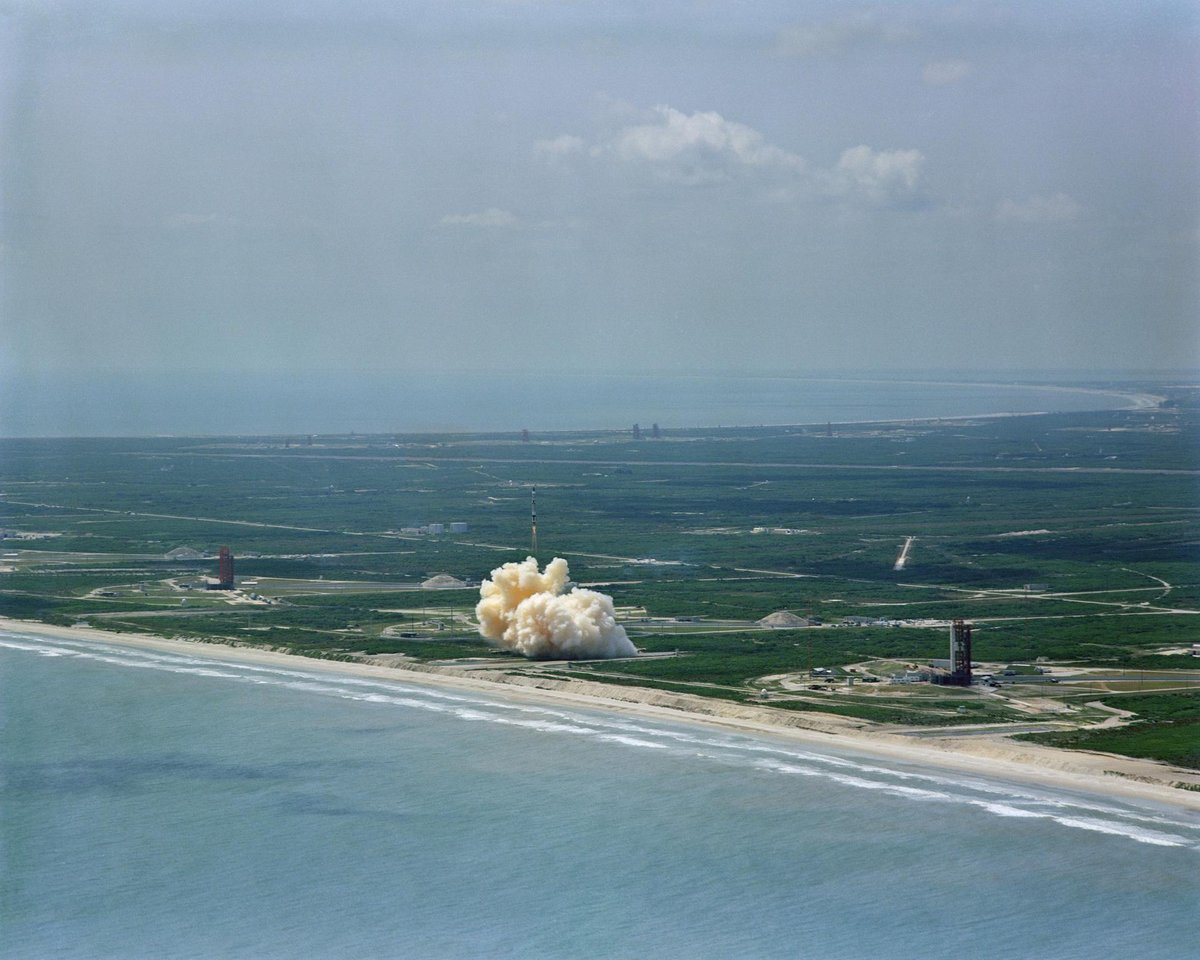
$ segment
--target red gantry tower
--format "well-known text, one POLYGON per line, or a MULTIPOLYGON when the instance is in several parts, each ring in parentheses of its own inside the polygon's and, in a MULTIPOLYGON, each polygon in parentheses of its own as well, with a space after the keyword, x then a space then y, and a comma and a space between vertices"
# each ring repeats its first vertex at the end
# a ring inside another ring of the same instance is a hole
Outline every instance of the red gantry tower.
POLYGON ((218 581, 217 588, 229 590, 234 589, 234 557, 228 546, 222 546, 219 551, 218 558, 218 581))

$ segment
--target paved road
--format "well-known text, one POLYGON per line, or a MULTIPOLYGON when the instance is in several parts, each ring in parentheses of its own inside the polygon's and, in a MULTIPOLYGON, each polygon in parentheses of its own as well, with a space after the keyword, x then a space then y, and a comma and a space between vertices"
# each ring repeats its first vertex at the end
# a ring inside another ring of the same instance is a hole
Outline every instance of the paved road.
POLYGON ((1073 683, 1140 682, 1161 683, 1168 682, 1183 685, 1200 684, 1200 674, 1193 676, 1181 676, 1176 673, 1160 673, 1148 671, 1144 675, 1137 671, 1122 674, 1102 675, 1083 674, 1053 677, 1046 675, 1030 675, 998 676, 994 678, 1003 686, 1018 684, 1046 684, 1050 683, 1067 684, 1073 683))
POLYGON ((81 512, 163 519, 185 520, 263 528, 347 535, 357 535, 347 531, 250 521, 198 516, 176 515, 122 510, 19 500, 3 498, 0 503, 4 503, 42 508, 75 510, 81 512))
POLYGON ((887 732, 917 738, 948 738, 994 736, 1007 736, 1017 734, 1055 732, 1074 729, 1075 725, 1067 723, 1012 723, 1001 725, 973 728, 911 728, 903 730, 889 730, 887 732))

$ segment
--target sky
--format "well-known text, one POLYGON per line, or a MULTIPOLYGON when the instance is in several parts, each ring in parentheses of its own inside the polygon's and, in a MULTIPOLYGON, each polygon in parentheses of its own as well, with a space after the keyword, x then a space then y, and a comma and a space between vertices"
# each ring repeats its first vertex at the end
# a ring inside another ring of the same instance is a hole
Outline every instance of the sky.
POLYGON ((1061 370, 1196 368, 1200 353, 1199 12, 1190 0, 893 3, 574 0, 236 0, 0 0, 0 376, 59 378, 92 373, 300 376, 305 370, 399 376, 427 369, 573 373, 1061 370))

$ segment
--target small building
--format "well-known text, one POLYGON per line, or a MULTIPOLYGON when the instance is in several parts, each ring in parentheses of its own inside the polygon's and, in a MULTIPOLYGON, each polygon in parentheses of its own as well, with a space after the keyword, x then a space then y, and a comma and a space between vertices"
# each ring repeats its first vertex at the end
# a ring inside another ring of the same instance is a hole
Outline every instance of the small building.
POLYGON ((449 525, 449 529, 451 533, 464 533, 468 532, 468 524, 464 522, 451 522, 449 525))

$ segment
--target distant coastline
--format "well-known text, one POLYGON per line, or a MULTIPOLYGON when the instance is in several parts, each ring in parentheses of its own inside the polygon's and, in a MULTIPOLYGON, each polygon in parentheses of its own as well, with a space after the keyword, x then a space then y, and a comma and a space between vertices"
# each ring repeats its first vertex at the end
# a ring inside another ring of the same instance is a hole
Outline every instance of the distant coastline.
MULTIPOLYGON (((1164 395, 1116 388, 1078 387, 1059 385, 995 382, 832 379, 809 381, 850 384, 858 383, 897 384, 948 387, 983 387, 999 389, 1034 390, 1049 393, 1079 394, 1121 399, 1127 401, 1124 405, 1096 408, 1102 412, 1109 412, 1156 409, 1167 399, 1164 395)), ((1028 416, 1046 416, 1065 412, 1078 413, 1095 412, 1089 409, 1078 408, 1070 411, 1052 410, 1026 410, 1015 412, 991 412, 925 417, 901 417, 885 419, 811 421, 795 423, 774 423, 753 425, 769 428, 819 427, 824 423, 836 426, 857 426, 875 424, 946 422, 968 421, 1028 416)), ((715 429, 712 424, 693 429, 715 429)))
POLYGON ((494 697, 620 712, 651 718, 698 723, 754 735, 777 737, 835 750, 849 750, 891 761, 956 771, 962 773, 1200 810, 1200 773, 1160 763, 1106 754, 1065 750, 999 739, 945 737, 917 742, 865 722, 823 714, 794 713, 645 688, 615 687, 593 682, 501 675, 488 679, 453 668, 419 664, 401 665, 315 659, 265 649, 153 636, 113 633, 89 627, 66 627, 0 617, 0 632, 41 638, 96 642, 204 658, 377 679, 387 679, 482 692, 494 697))
POLYGON ((821 377, 690 375, 527 375, 406 373, 395 376, 233 377, 219 384, 201 375, 135 378, 96 375, 55 380, 30 377, 8 378, 0 411, 0 438, 70 437, 227 436, 460 433, 579 432, 628 430, 634 422, 677 430, 927 421, 1153 408, 1163 401, 1144 380, 1110 384, 992 380, 892 379, 865 376, 821 377))

